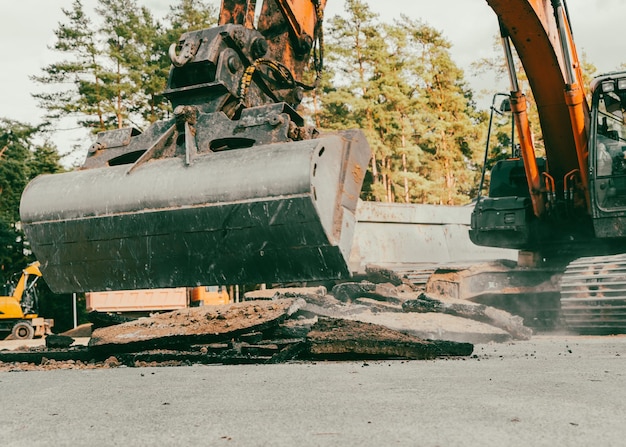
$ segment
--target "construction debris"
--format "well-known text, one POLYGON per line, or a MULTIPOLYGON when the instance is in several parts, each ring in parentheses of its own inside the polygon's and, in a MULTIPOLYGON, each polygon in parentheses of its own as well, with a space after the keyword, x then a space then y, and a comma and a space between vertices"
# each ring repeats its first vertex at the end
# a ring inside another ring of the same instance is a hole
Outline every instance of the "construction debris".
POLYGON ((424 340, 389 329, 383 326, 355 321, 321 318, 309 333, 307 337, 310 344, 310 353, 313 357, 327 359, 401 358, 412 359, 430 359, 441 356, 466 356, 471 355, 474 346, 469 343, 438 343, 434 341, 424 340))
POLYGON ((397 287, 390 283, 379 283, 375 284, 367 281, 363 281, 359 283, 347 282, 336 285, 332 290, 332 295, 339 300, 343 302, 352 302, 360 298, 371 298, 376 300, 394 303, 401 303, 408 298, 407 294, 411 294, 413 292, 410 288, 401 286, 397 287))
POLYGON ((51 337, 47 347, 20 351, 0 351, 0 362, 27 362, 54 367, 72 362, 73 367, 90 367, 95 364, 103 367, 159 365, 208 364, 280 363, 295 360, 424 359, 455 356, 469 356, 473 350, 473 343, 503 342, 514 339, 528 339, 532 334, 519 317, 484 305, 429 295, 398 281, 379 268, 372 273, 395 282, 375 283, 368 281, 345 283, 333 287, 330 295, 326 287, 285 288, 261 290, 245 294, 244 302, 218 306, 203 306, 144 317, 131 321, 93 329, 88 346, 71 346, 71 337, 51 337), (54 348, 64 344, 66 349, 54 348))
POLYGON ((276 326, 304 305, 304 301, 291 299, 270 301, 262 301, 215 306, 205 306, 184 309, 140 319, 130 322, 94 330, 89 345, 94 352, 137 352, 150 349, 186 347, 195 344, 204 344, 217 343, 251 333, 260 332, 276 326))
POLYGON ((365 269, 368 280, 375 283, 390 283, 395 286, 399 286, 407 282, 403 277, 399 275, 396 271, 373 265, 366 265, 365 269))
POLYGON ((405 301, 402 306, 404 312, 410 312, 429 313, 438 312, 470 319, 485 323, 504 330, 508 332, 514 338, 520 340, 529 340, 532 335, 532 330, 523 325, 523 320, 521 317, 512 315, 505 311, 480 304, 467 301, 448 299, 444 301, 422 293, 417 299, 405 301))
POLYGON ((428 340, 444 340, 477 344, 512 342, 513 338, 508 332, 490 325, 473 320, 440 313, 423 313, 381 312, 363 312, 350 318, 356 320, 381 325, 394 330, 428 340))
POLYGON ((60 348, 60 349, 69 348, 73 344, 74 340, 71 336, 51 334, 45 338, 45 343, 47 348, 51 349, 60 348))

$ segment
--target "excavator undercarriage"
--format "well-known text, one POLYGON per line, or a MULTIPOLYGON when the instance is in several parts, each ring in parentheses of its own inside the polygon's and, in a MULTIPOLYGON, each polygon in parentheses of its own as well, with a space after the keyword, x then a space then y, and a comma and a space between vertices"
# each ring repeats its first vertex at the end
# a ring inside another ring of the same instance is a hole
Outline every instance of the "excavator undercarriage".
POLYGON ((597 334, 605 334, 622 333, 626 327, 626 254, 580 258, 570 263, 561 278, 561 313, 568 328, 580 333, 597 334))

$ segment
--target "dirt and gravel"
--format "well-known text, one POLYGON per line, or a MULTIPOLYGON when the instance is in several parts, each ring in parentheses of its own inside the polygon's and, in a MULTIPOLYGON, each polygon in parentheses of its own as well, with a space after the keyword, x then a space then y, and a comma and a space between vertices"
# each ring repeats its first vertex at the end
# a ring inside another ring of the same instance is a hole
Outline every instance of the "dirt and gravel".
MULTIPOLYGON (((216 306, 205 306, 152 315, 127 322, 113 315, 106 327, 93 327, 87 345, 75 343, 70 334, 79 335, 87 328, 76 329, 63 335, 51 335, 45 339, 46 345, 9 351, 0 350, 0 370, 31 370, 108 368, 118 366, 277 363, 302 360, 430 359, 439 357, 470 356, 476 342, 504 342, 514 339, 529 339, 531 331, 523 325, 520 318, 502 311, 473 303, 446 301, 410 289, 404 284, 362 282, 338 284, 330 293, 325 287, 274 289, 254 292, 245 297, 245 302, 216 306)), ((95 321, 107 325, 107 316, 99 315, 95 321)))
POLYGON ((471 356, 414 361, 399 360, 371 361, 298 361, 274 365, 194 365, 179 367, 100 368, 93 370, 61 370, 20 373, 0 372, 3 408, 2 439, 3 446, 95 445, 102 446, 136 445, 321 446, 499 446, 621 446, 626 436, 623 418, 626 395, 626 336, 596 337, 540 335, 526 341, 477 344, 471 356))
POLYGON ((192 309, 98 329, 82 326, 62 336, 42 340, 0 341, 0 381, 3 391, 3 406, 10 408, 3 420, 3 445, 221 445, 332 446, 425 445, 486 446, 621 445, 626 433, 622 423, 626 376, 623 372, 626 353, 626 336, 588 337, 569 335, 528 335, 518 318, 486 307, 447 301, 392 285, 351 284, 342 288, 338 298, 323 288, 259 291, 255 300, 220 308, 192 309))

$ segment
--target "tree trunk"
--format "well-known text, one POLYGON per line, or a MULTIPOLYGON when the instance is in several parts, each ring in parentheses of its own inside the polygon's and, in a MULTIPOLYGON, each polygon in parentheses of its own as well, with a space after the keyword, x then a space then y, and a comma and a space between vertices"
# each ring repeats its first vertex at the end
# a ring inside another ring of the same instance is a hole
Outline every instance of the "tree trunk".
POLYGON ((378 172, 376 156, 375 151, 372 151, 372 156, 371 160, 372 164, 372 169, 373 183, 375 183, 378 181, 378 177, 379 173, 378 172))
POLYGON ((313 109, 313 114, 316 128, 320 128, 321 126, 320 119, 320 115, 319 104, 318 99, 317 88, 312 91, 313 109))
POLYGON ((121 78, 121 65, 118 59, 117 66, 117 80, 118 84, 117 99, 116 115, 117 121, 117 126, 119 130, 123 127, 122 104, 121 78))
POLYGON ((404 175, 404 200, 406 204, 410 202, 409 192, 408 175, 407 163, 406 150, 406 137, 405 133, 406 129, 404 119, 402 116, 401 123, 402 121, 401 143, 402 151, 403 149, 402 156, 402 167, 404 175))
POLYGON ((388 174, 386 180, 387 201, 390 203, 394 203, 393 188, 391 177, 391 162, 390 158, 386 158, 386 171, 388 174))

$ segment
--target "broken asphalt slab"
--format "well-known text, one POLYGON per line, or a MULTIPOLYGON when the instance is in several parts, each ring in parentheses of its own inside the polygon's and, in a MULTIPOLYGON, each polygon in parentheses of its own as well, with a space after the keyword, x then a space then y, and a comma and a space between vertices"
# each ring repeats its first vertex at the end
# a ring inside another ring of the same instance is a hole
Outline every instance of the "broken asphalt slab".
POLYGON ((276 326, 304 305, 304 300, 285 299, 283 300, 249 302, 215 306, 205 306, 184 309, 140 319, 130 322, 94 330, 88 347, 95 352, 135 352, 148 349, 185 347, 195 344, 214 343, 230 339, 249 332, 260 332, 276 326))
POLYGON ((502 310, 472 302, 435 297, 418 292, 408 293, 402 284, 396 291, 391 284, 364 283, 344 283, 333 288, 333 293, 339 293, 342 299, 338 299, 334 294, 324 294, 325 289, 282 289, 273 293, 268 289, 264 293, 275 298, 302 298, 306 303, 298 313, 314 316, 340 318, 377 324, 402 332, 426 339, 444 340, 473 343, 506 342, 514 339, 527 341, 532 335, 532 330, 524 326, 522 318, 502 310))
POLYGON ((381 325, 394 330, 428 340, 445 340, 478 344, 511 342, 512 338, 508 332, 490 325, 465 318, 439 313, 412 313, 390 312, 362 312, 356 315, 344 317, 353 320, 381 325))
POLYGON ((461 300, 439 298, 422 293, 416 300, 408 300, 403 303, 402 307, 405 312, 430 313, 441 313, 472 320, 492 326, 503 330, 510 334, 512 338, 519 340, 529 340, 532 335, 532 330, 524 326, 522 318, 500 309, 477 303, 461 300))
POLYGON ((356 321, 341 319, 320 318, 308 334, 309 352, 313 358, 330 359, 370 359, 387 358, 414 359, 418 360, 431 359, 442 356, 468 356, 472 354, 473 345, 469 343, 440 342, 425 340, 390 329, 384 326, 356 321))

